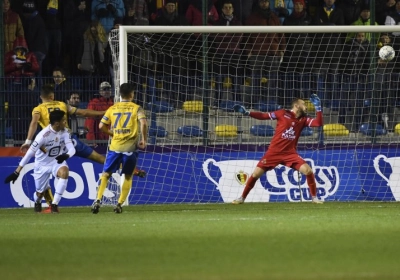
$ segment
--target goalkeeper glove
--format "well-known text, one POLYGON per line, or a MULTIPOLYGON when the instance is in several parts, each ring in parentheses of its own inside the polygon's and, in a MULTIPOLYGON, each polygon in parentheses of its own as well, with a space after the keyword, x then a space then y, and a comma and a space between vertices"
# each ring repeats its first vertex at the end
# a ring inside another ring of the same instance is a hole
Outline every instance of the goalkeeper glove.
POLYGON ((6 177, 5 181, 3 182, 7 184, 11 182, 14 183, 17 178, 19 177, 19 173, 16 171, 13 172, 13 173, 6 177))
POLYGON ((69 157, 69 155, 65 153, 63 154, 62 154, 56 157, 55 159, 56 159, 58 164, 61 164, 63 161, 68 159, 69 157))
POLYGON ((250 114, 250 112, 246 110, 247 109, 243 106, 238 104, 235 104, 233 108, 235 112, 237 112, 241 113, 246 116, 249 116, 250 114))
POLYGON ((320 111, 322 110, 321 107, 321 102, 319 98, 316 94, 312 94, 310 98, 310 102, 315 106, 316 111, 320 111))

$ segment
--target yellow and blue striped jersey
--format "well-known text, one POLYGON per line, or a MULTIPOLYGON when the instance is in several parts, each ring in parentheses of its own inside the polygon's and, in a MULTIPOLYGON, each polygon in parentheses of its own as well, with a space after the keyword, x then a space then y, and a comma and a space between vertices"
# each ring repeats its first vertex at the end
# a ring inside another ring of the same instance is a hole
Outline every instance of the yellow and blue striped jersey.
POLYGON ((131 152, 136 150, 136 147, 139 140, 139 120, 145 118, 146 118, 144 111, 140 106, 132 102, 118 102, 109 108, 106 112, 101 121, 103 123, 107 125, 111 126, 111 130, 113 131, 113 135, 109 149, 112 151, 121 152, 131 152))
POLYGON ((63 102, 59 101, 50 101, 48 102, 44 102, 39 105, 33 109, 32 114, 33 115, 37 114, 41 115, 38 122, 41 127, 42 128, 47 127, 50 123, 50 116, 49 116, 51 111, 58 110, 65 111, 66 115, 70 114, 74 114, 76 112, 77 108, 70 106, 63 102))

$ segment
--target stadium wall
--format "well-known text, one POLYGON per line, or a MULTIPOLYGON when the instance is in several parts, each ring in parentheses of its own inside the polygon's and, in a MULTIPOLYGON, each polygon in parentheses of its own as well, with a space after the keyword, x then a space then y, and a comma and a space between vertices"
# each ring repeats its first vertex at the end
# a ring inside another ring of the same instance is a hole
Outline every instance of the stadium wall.
MULTIPOLYGON (((214 147, 190 146, 150 146, 147 151, 140 154, 138 165, 147 171, 147 178, 135 178, 129 200, 130 204, 195 203, 217 203, 228 202, 240 195, 244 186, 243 179, 250 174, 265 151, 265 146, 236 145, 232 146, 223 145, 214 147)), ((312 167, 316 175, 318 196, 326 201, 400 201, 400 159, 397 154, 398 148, 396 144, 385 148, 369 145, 348 146, 344 148, 338 145, 310 146, 299 146, 299 153, 312 167)), ((88 206, 92 204, 96 194, 97 181, 102 170, 102 165, 75 157, 67 160, 71 170, 67 189, 59 206, 88 206)), ((297 173, 285 167, 278 167, 273 171, 268 172, 256 185, 247 201, 264 202, 300 201, 300 193, 297 173)), ((25 207, 33 207, 34 180, 31 174, 33 170, 33 162, 24 168, 15 184, 5 185, 0 189, 0 208, 25 207)), ((4 182, 5 177, 14 171, 21 158, 18 148, 0 148, 0 181, 4 182)), ((299 181, 303 199, 307 201, 310 197, 304 175, 299 181)), ((54 190, 54 178, 49 182, 54 190)))

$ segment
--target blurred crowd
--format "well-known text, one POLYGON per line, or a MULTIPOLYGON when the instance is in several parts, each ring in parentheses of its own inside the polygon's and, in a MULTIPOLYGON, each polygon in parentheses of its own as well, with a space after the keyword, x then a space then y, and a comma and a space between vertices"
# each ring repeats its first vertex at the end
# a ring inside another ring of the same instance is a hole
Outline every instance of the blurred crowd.
MULTIPOLYGON (((108 39, 112 30, 122 25, 151 25, 178 26, 203 25, 203 18, 207 19, 207 25, 224 26, 297 26, 370 25, 372 11, 368 0, 60 0, 2 0, 3 4, 5 72, 7 92, 37 91, 40 84, 47 82, 53 83, 60 99, 69 100, 72 94, 78 94, 86 104, 97 94, 101 96, 103 82, 107 82, 111 91, 113 83, 112 53, 108 39), (203 17, 203 10, 207 10, 207 16, 203 17)), ((379 34, 365 33, 339 34, 281 33, 249 34, 207 34, 208 48, 207 65, 214 84, 216 105, 224 98, 253 103, 270 98, 284 106, 289 100, 278 92, 293 75, 324 75, 324 83, 345 85, 335 99, 362 101, 368 88, 368 75, 373 70, 371 66, 376 65, 380 74, 399 72, 397 59, 387 62, 380 60, 377 54, 381 46, 390 45, 397 51, 400 44, 400 32, 379 34), (222 95, 228 82, 231 93, 228 97, 222 95), (251 92, 246 91, 245 85, 251 85, 251 92)), ((205 38, 198 34, 136 34, 130 39, 136 43, 128 46, 130 80, 141 86, 146 83, 147 77, 151 76, 162 83, 163 90, 177 106, 189 98, 186 93, 196 91, 201 85, 204 57, 201 48, 205 38), (184 86, 178 89, 173 86, 177 84, 184 86)), ((376 25, 400 25, 400 0, 376 0, 373 15, 376 25)), ((37 101, 37 96, 31 98, 24 95, 21 100, 16 97, 11 102, 15 105, 26 104, 26 110, 37 101)), ((312 81, 310 88, 318 89, 319 78, 312 81)), ((144 102, 145 97, 137 96, 139 102, 144 102)), ((341 105, 344 117, 347 109, 341 105)), ((380 107, 384 111, 386 105, 382 103, 380 107)), ((108 102, 109 96, 103 102, 108 102)))

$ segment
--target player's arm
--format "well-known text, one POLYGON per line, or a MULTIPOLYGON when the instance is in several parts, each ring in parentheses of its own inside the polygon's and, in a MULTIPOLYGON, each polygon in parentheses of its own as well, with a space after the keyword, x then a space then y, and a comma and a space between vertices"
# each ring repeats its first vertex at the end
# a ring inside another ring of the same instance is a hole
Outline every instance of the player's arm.
POLYGON ((31 122, 29 126, 28 133, 25 143, 20 147, 20 151, 24 153, 28 150, 29 147, 32 142, 33 137, 35 134, 35 133, 37 130, 38 123, 40 118, 40 114, 39 113, 34 113, 32 116, 32 118, 31 122))
POLYGON ((141 135, 141 139, 138 145, 140 149, 145 149, 147 145, 148 137, 148 128, 147 119, 145 115, 144 116, 144 111, 141 109, 139 109, 138 113, 138 117, 140 124, 141 135))
POLYGON ((79 109, 75 107, 68 105, 68 110, 69 114, 73 114, 84 117, 100 117, 104 115, 105 111, 99 111, 88 109, 79 109))
POLYGON ((99 125, 99 129, 100 129, 102 133, 108 134, 109 136, 113 137, 113 132, 108 128, 111 127, 107 124, 100 122, 99 125))
POLYGON ((55 158, 57 161, 57 163, 61 164, 63 161, 68 159, 74 155, 76 151, 71 139, 71 134, 66 131, 63 134, 64 141, 67 152, 59 155, 55 158))
POLYGON ((24 157, 23 157, 18 166, 14 172, 8 176, 6 178, 4 182, 5 183, 15 182, 19 176, 20 172, 23 168, 30 160, 35 154, 38 149, 43 145, 44 145, 44 138, 40 135, 38 135, 30 146, 24 157))
POLYGON ((110 113, 111 114, 109 110, 107 110, 100 122, 99 124, 99 128, 103 133, 107 134, 112 137, 113 137, 113 133, 110 129, 111 123, 110 113))
POLYGON ((313 94, 310 99, 311 102, 314 106, 317 112, 315 120, 311 118, 307 120, 309 128, 310 127, 319 127, 323 125, 323 117, 322 113, 321 102, 319 98, 316 94, 313 94))
POLYGON ((234 110, 235 111, 241 113, 246 116, 249 116, 256 119, 263 120, 275 119, 273 113, 253 112, 248 111, 244 106, 236 104, 233 108, 234 110))

